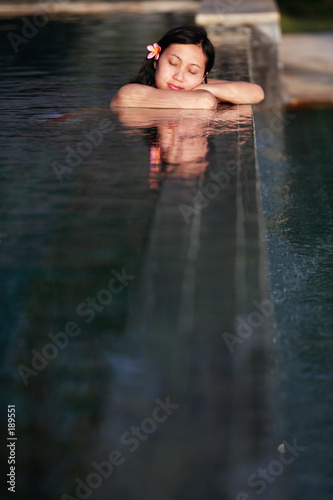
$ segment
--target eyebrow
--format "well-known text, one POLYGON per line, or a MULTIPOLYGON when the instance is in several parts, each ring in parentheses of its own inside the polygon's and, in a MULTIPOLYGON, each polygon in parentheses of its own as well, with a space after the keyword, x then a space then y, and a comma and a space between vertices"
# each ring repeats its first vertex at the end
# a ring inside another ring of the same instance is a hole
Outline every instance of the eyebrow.
MULTIPOLYGON (((190 63, 190 65, 193 65, 199 68, 200 69, 202 69, 201 66, 195 63, 190 63)), ((178 55, 174 54, 170 54, 170 56, 173 56, 177 58, 182 61, 182 60, 178 55)))

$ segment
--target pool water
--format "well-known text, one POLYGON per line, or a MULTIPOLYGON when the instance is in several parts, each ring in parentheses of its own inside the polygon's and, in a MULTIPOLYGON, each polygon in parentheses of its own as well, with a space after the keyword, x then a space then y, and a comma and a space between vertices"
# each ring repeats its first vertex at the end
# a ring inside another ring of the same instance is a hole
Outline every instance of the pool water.
MULTIPOLYGON (((6 406, 13 403, 16 410, 16 497, 21 500, 86 498, 105 499, 112 494, 119 500, 212 500, 236 496, 243 487, 237 469, 245 470, 245 480, 259 460, 266 436, 265 417, 265 355, 261 336, 245 343, 239 354, 228 350, 222 334, 233 331, 236 314, 248 312, 248 302, 260 298, 256 184, 253 156, 253 128, 251 107, 223 106, 217 112, 174 110, 123 110, 113 114, 108 105, 118 86, 129 81, 146 55, 146 46, 177 25, 194 23, 190 15, 125 16, 103 19, 72 18, 49 22, 15 54, 6 34, 21 34, 22 20, 1 21, 1 158, 2 162, 1 229, 1 275, 2 279, 1 350, 2 364, 1 423, 6 437, 6 406)), ((244 47, 234 45, 224 35, 225 51, 216 64, 225 77, 248 78, 247 67, 235 66, 232 61, 246 62, 244 47)), ((229 35, 240 44, 247 38, 242 31, 229 35)), ((8 471, 7 454, 3 452, 3 468, 8 471)), ((12 494, 4 484, 2 499, 12 494)))
MULTIPOLYGON (((332 453, 333 431, 332 361, 333 351, 333 267, 332 263, 333 221, 333 150, 330 131, 333 125, 333 111, 323 110, 284 111, 285 129, 274 136, 262 135, 258 142, 262 200, 266 229, 270 285, 273 300, 275 304, 274 331, 276 347, 276 375, 280 381, 279 407, 281 411, 282 427, 281 432, 290 443, 294 438, 303 449, 289 469, 292 499, 313 499, 328 500, 333 495, 332 453)), ((255 117, 258 129, 270 123, 270 113, 258 112, 255 117)))

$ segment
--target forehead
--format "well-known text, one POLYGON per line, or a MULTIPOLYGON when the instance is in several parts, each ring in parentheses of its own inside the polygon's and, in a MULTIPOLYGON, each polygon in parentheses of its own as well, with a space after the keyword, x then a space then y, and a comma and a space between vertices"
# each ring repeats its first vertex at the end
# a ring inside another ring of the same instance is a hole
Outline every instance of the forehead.
POLYGON ((164 50, 163 54, 170 55, 172 54, 178 56, 184 63, 189 64, 196 64, 204 69, 206 64, 206 57, 201 46, 196 45, 192 44, 171 44, 168 48, 164 50))

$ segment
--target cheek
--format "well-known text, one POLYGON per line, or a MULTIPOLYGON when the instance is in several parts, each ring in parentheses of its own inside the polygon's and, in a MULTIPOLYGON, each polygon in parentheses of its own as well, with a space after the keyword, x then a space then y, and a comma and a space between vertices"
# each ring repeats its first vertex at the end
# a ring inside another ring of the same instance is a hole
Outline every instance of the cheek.
POLYGON ((192 75, 191 76, 189 80, 189 86, 188 90, 193 90, 191 89, 195 88, 202 83, 203 83, 203 79, 204 77, 200 75, 201 76, 195 75, 196 76, 192 75))
POLYGON ((158 64, 156 68, 155 77, 155 83, 157 86, 157 87, 162 85, 164 81, 165 79, 166 81, 166 69, 165 65, 158 64))

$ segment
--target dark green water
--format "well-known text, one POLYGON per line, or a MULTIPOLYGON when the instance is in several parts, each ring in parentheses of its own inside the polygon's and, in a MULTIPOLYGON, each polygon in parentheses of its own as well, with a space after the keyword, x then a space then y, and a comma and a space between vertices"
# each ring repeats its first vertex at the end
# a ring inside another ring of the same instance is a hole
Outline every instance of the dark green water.
POLYGON ((275 129, 271 114, 258 113, 256 117, 258 128, 267 127, 258 142, 262 200, 267 232, 267 241, 270 285, 275 306, 276 376, 281 378, 281 392, 278 405, 281 411, 281 432, 290 443, 295 438, 298 445, 305 448, 288 468, 292 490, 292 500, 311 499, 329 500, 333 494, 333 368, 333 149, 331 132, 333 125, 333 112, 329 110, 284 112, 285 129, 281 132, 275 131, 274 136, 267 131, 275 129))
MULTIPOLYGON (((173 26, 194 22, 189 16, 153 14, 144 18, 128 16, 92 20, 84 18, 48 23, 15 53, 6 36, 11 33, 21 36, 25 20, 2 21, 1 66, 1 277, 2 281, 1 324, 1 442, 7 442, 7 404, 16 405, 16 498, 27 500, 79 499, 156 500, 210 500, 234 498, 261 457, 263 440, 267 440, 265 352, 260 331, 254 347, 249 339, 236 354, 228 349, 222 335, 233 330, 236 315, 252 311, 251 301, 259 298, 259 246, 251 108, 223 106, 215 113, 179 110, 133 110, 116 115, 108 109, 113 93, 135 74, 147 47, 173 26), (157 134, 163 151, 163 168, 158 161, 157 134)), ((226 49, 216 63, 227 77, 248 77, 244 32, 235 37, 223 37, 226 49)), ((8 471, 8 449, 2 448, 1 470, 8 471)), ((4 483, 2 499, 13 497, 4 483)))

